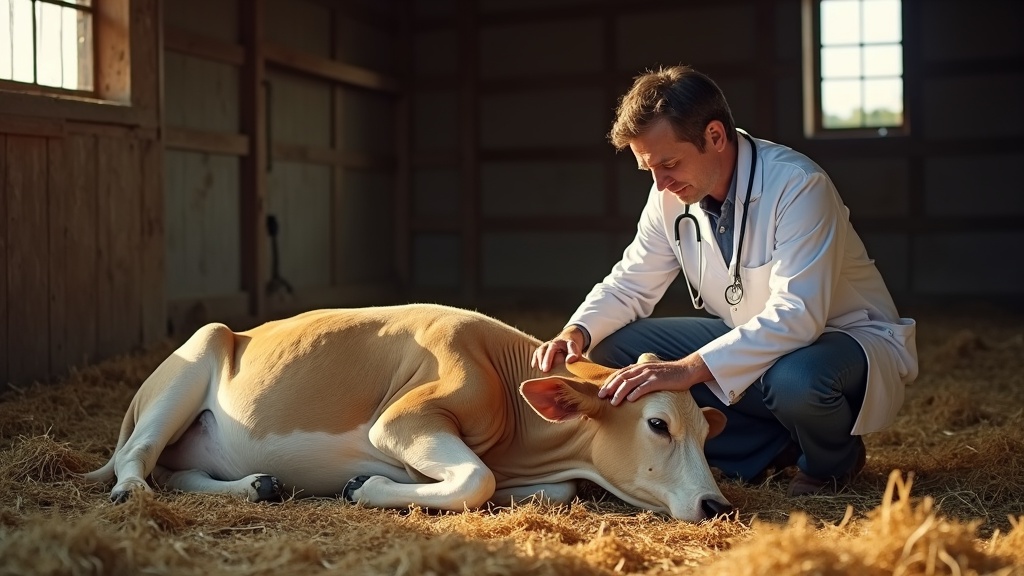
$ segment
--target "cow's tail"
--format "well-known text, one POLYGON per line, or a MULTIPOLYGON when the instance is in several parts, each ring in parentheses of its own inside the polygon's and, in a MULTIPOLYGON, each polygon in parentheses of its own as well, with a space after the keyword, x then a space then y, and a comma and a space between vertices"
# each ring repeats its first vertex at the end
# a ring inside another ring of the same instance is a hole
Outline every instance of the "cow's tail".
POLYGON ((223 366, 232 366, 234 351, 234 334, 224 324, 209 324, 199 330, 170 356, 162 362, 137 391, 123 419, 117 445, 108 462, 97 470, 84 474, 84 481, 92 483, 107 483, 115 476, 118 458, 128 458, 129 463, 138 464, 145 476, 151 472, 164 448, 183 434, 202 410, 211 385, 221 374, 223 366))
POLYGON ((138 394, 132 400, 130 405, 123 420, 117 444, 108 461, 99 469, 87 473, 83 475, 83 479, 88 483, 94 483, 105 484, 110 482, 114 478, 115 464, 116 456, 123 448, 135 427, 135 410, 138 399, 138 394))

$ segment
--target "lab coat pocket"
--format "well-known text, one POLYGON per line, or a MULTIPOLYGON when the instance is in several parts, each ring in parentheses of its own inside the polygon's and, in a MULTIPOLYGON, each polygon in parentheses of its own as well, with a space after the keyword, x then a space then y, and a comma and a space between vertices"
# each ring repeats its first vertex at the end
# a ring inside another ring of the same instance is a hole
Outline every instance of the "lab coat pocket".
POLYGON ((736 325, 743 324, 759 313, 763 311, 771 294, 770 279, 775 262, 771 261, 759 266, 753 267, 740 267, 740 274, 743 290, 743 297, 739 304, 731 307, 732 316, 736 325))

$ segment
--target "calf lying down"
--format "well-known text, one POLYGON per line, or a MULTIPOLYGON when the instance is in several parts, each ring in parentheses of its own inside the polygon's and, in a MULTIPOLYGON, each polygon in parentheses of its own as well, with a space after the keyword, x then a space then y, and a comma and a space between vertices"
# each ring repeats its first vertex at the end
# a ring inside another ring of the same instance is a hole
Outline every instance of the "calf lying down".
POLYGON ((281 493, 342 497, 369 506, 399 508, 411 505, 459 511, 492 502, 504 505, 536 496, 555 502, 568 502, 576 495, 576 480, 590 480, 632 505, 693 522, 731 510, 715 482, 703 453, 704 439, 721 431, 725 416, 711 408, 699 409, 688 392, 656 392, 616 407, 596 395, 612 370, 584 360, 543 373, 529 365, 538 340, 496 320, 474 312, 435 305, 415 304, 406 306, 317 310, 236 333, 220 323, 202 327, 154 371, 138 390, 125 415, 116 448, 107 464, 85 477, 92 482, 109 482, 116 476, 110 499, 122 502, 133 490, 148 489, 147 476, 158 485, 179 490, 238 494, 255 501, 280 497, 281 493))

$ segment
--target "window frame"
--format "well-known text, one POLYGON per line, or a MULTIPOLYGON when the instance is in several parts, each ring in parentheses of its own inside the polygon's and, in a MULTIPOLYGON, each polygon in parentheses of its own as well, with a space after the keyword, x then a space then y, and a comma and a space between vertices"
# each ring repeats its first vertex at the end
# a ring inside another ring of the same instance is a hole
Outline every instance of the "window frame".
POLYGON ((33 72, 35 79, 31 82, 9 79, 0 79, 0 91, 32 97, 46 97, 90 103, 130 106, 132 102, 131 91, 131 49, 130 8, 131 0, 92 0, 88 6, 77 5, 63 0, 33 0, 33 72), (90 14, 92 21, 92 90, 77 90, 39 84, 35 62, 38 48, 35 38, 35 2, 77 9, 90 14))
POLYGON ((900 76, 903 86, 902 103, 903 101, 902 124, 898 126, 829 128, 823 126, 823 112, 821 94, 822 83, 821 62, 821 0, 802 0, 803 55, 804 134, 809 139, 864 138, 884 138, 905 137, 910 135, 909 109, 907 96, 906 37, 906 0, 900 0, 901 17, 901 37, 900 42, 903 66, 900 76))

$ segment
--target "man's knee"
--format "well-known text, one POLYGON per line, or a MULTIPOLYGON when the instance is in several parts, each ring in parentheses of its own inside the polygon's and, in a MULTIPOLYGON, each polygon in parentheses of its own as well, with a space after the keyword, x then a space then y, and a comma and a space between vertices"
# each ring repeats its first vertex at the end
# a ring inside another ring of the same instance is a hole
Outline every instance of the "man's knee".
POLYGON ((631 358, 631 351, 624 344, 623 339, 619 337, 619 332, 616 332, 606 338, 590 349, 587 355, 591 361, 600 365, 613 368, 621 368, 632 364, 636 361, 635 358, 631 358))

